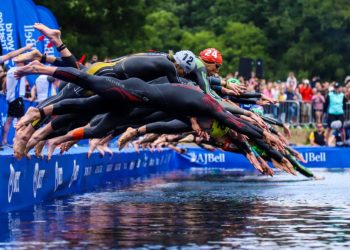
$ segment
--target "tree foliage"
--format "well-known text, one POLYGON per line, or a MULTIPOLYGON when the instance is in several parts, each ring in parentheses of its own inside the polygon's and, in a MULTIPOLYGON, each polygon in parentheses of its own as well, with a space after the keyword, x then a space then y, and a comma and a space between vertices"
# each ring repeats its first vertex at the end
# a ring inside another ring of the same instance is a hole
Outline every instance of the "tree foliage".
POLYGON ((63 0, 59 1, 45 0, 35 0, 36 3, 46 6, 52 10, 62 28, 63 38, 70 48, 78 57, 84 53, 90 55, 95 53, 102 57, 107 56, 111 57, 151 49, 163 51, 185 49, 190 49, 197 53, 207 47, 216 47, 221 50, 224 58, 223 73, 236 71, 239 57, 262 58, 265 62, 266 76, 283 79, 290 70, 297 72, 306 77, 317 75, 324 79, 331 79, 342 80, 346 74, 350 74, 350 52, 348 48, 350 40, 350 7, 347 0, 283 0, 193 0, 189 1, 181 0, 131 0, 127 1, 119 0, 63 0))

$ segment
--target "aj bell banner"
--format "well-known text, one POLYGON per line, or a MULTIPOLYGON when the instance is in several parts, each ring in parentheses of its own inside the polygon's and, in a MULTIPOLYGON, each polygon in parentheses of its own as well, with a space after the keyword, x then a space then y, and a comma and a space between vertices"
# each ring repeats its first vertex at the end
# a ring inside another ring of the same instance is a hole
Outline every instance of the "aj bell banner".
MULTIPOLYGON (((15 15, 13 3, 14 0, 1 0, 0 3, 0 35, 2 51, 2 54, 6 54, 19 48, 18 37, 18 32, 17 34, 15 15)), ((7 67, 11 67, 15 65, 14 64, 11 60, 6 63, 7 67)))
MULTIPOLYGON (((50 10, 45 7, 41 6, 36 6, 36 8, 39 18, 40 22, 44 24, 50 28, 54 29, 58 29, 59 27, 58 25, 55 17, 50 10)), ((50 39, 45 38, 44 41, 44 52, 48 55, 58 57, 60 56, 58 52, 55 47, 53 47, 47 48, 50 41, 48 40, 50 39)))

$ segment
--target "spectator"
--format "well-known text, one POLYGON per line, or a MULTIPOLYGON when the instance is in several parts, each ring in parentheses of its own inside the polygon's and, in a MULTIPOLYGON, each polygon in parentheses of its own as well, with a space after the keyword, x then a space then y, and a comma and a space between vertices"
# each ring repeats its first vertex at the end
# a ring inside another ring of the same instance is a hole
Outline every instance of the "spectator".
POLYGON ((350 82, 350 76, 349 75, 347 76, 346 77, 344 81, 345 86, 347 86, 350 82))
MULTIPOLYGON (((327 113, 327 127, 326 138, 328 142, 329 138, 331 127, 332 122, 339 120, 343 125, 344 119, 344 113, 346 104, 346 100, 344 95, 345 94, 341 92, 340 84, 335 82, 334 87, 334 91, 329 92, 327 96, 326 101, 324 106, 327 113)), ((342 136, 342 141, 345 142, 345 133, 344 128, 341 127, 340 129, 342 136)))
POLYGON ((311 122, 311 107, 312 93, 312 89, 310 85, 309 80, 306 79, 305 78, 299 86, 299 90, 302 97, 302 100, 303 102, 301 106, 301 120, 303 123, 310 122, 311 122))
POLYGON ((256 76, 255 72, 251 72, 251 78, 249 80, 249 84, 255 86, 258 84, 258 80, 256 76))
POLYGON ((322 123, 317 123, 316 126, 316 130, 310 133, 309 137, 310 143, 313 146, 324 146, 326 145, 325 134, 324 128, 322 123))
POLYGON ((316 90, 316 94, 312 97, 312 107, 315 115, 315 119, 316 123, 321 123, 322 121, 323 110, 324 106, 325 100, 324 96, 322 95, 320 90, 318 90, 314 89, 316 90))
POLYGON ((286 84, 287 89, 291 88, 290 87, 294 90, 296 89, 297 85, 297 80, 295 76, 294 72, 290 72, 287 79, 286 84))
POLYGON ((83 65, 87 67, 88 67, 97 62, 98 62, 98 56, 97 55, 93 55, 90 61, 88 61, 83 65))
POLYGON ((328 94, 330 90, 329 91, 330 86, 329 82, 325 82, 323 83, 322 84, 322 92, 321 92, 324 97, 326 97, 328 94))
MULTIPOLYGON (((278 101, 279 93, 280 84, 276 83, 274 83, 274 85, 272 89, 271 88, 272 99, 276 101, 278 101)), ((278 116, 279 108, 280 104, 278 103, 276 103, 276 104, 272 106, 272 111, 274 118, 276 118, 277 120, 278 116)))
POLYGON ((298 88, 296 88, 295 91, 295 96, 297 97, 296 101, 297 99, 301 104, 302 100, 302 97, 298 88))
MULTIPOLYGON (((278 96, 277 100, 279 103, 281 103, 285 102, 287 97, 285 92, 286 92, 285 88, 285 84, 282 84, 282 82, 279 86, 278 96)), ((279 118, 284 122, 285 122, 285 118, 286 114, 284 111, 283 113, 284 109, 281 109, 279 112, 279 116, 281 116, 277 118, 279 118)), ((279 108, 281 108, 280 104, 279 105, 278 103, 279 108)))
POLYGON ((55 78, 45 75, 40 75, 36 80, 34 85, 31 90, 31 96, 30 101, 34 101, 35 100, 38 102, 40 102, 46 99, 51 96, 56 94, 56 90, 54 84, 55 78))
POLYGON ((286 100, 289 101, 288 104, 288 112, 287 117, 288 123, 296 122, 297 112, 297 110, 299 106, 295 101, 298 101, 298 98, 295 93, 292 87, 291 86, 287 89, 286 96, 286 100))
POLYGON ((8 103, 8 111, 7 118, 4 125, 2 133, 2 145, 6 145, 9 146, 7 142, 7 138, 10 126, 14 118, 19 118, 24 115, 24 105, 23 98, 25 94, 26 79, 27 78, 23 77, 18 80, 14 78, 14 72, 17 68, 17 66, 24 66, 24 63, 17 63, 16 67, 13 67, 7 72, 5 88, 4 92, 6 93, 6 99, 8 103))
POLYGON ((311 88, 315 88, 316 86, 316 82, 317 84, 320 80, 321 79, 317 76, 314 76, 312 79, 310 85, 311 83, 311 88))
POLYGON ((329 137, 328 141, 328 145, 331 146, 341 146, 345 145, 345 141, 343 137, 345 137, 344 128, 343 124, 340 120, 336 120, 332 122, 330 126, 333 131, 332 135, 329 137))

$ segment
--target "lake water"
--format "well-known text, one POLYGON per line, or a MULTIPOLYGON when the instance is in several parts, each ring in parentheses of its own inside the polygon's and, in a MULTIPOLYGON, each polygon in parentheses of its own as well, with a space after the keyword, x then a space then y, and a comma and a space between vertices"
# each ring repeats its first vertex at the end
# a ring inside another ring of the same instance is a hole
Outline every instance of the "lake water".
POLYGON ((243 249, 283 249, 287 248, 300 249, 350 249, 350 172, 318 172, 326 179, 321 181, 311 181, 286 175, 278 175, 272 178, 262 177, 235 177, 227 173, 203 174, 186 171, 176 171, 143 179, 129 180, 127 185, 120 183, 96 192, 59 199, 41 204, 25 211, 0 214, 0 248, 29 249, 56 248, 93 249, 128 248, 145 249, 228 249, 232 248, 243 249))

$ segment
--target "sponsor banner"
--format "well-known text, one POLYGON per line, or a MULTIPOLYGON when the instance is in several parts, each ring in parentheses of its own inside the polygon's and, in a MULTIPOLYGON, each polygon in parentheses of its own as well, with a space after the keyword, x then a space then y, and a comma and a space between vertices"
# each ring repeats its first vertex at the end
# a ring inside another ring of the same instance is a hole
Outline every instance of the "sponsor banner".
MULTIPOLYGON (((34 44, 32 50, 37 49, 42 53, 44 52, 43 42, 36 42, 41 33, 33 27, 34 23, 39 22, 39 18, 37 14, 36 7, 32 0, 13 0, 14 7, 15 11, 16 21, 18 33, 19 35, 20 47, 23 47, 29 44, 34 44)), ((27 75, 27 79, 30 85, 33 86, 38 76, 36 75, 27 75)))
POLYGON ((74 148, 68 154, 60 155, 54 155, 51 161, 44 159, 39 159, 33 156, 31 159, 23 159, 19 161, 12 157, 12 150, 7 149, 0 152, 1 169, 0 170, 0 212, 12 211, 27 207, 47 199, 95 190, 107 185, 114 181, 119 181, 124 178, 131 177, 139 177, 176 168, 177 164, 171 164, 175 155, 172 150, 164 150, 160 152, 141 151, 139 155, 132 150, 126 150, 121 152, 115 151, 112 157, 106 156, 102 159, 98 153, 94 153, 89 160, 86 156, 87 147, 81 147, 79 148, 74 148))
MULTIPOLYGON (((209 151, 194 147, 188 148, 187 153, 182 155, 170 150, 164 150, 151 153, 146 149, 137 154, 131 148, 121 152, 115 150, 113 157, 107 156, 101 158, 98 153, 94 153, 90 159, 86 158, 87 147, 78 147, 63 155, 54 155, 51 161, 36 158, 17 160, 12 157, 12 150, 0 151, 1 166, 0 171, 0 212, 17 210, 29 206, 47 199, 95 190, 116 181, 123 181, 130 177, 140 177, 159 172, 187 168, 221 168, 244 173, 256 171, 242 155, 224 152, 220 150, 209 151)), ((350 148, 306 147, 297 148, 304 156, 307 162, 304 166, 329 169, 340 168, 350 168, 348 157, 350 148)))
MULTIPOLYGON (((41 6, 36 6, 36 8, 40 22, 44 24, 50 28, 54 29, 58 29, 59 27, 57 21, 55 17, 50 10, 45 7, 41 6)), ((47 48, 47 46, 49 43, 50 42, 48 38, 45 37, 43 45, 44 49, 44 53, 45 53, 50 56, 60 57, 60 55, 56 48, 54 46, 49 48, 47 48)))
MULTIPOLYGON (((0 38, 1 42, 2 54, 7 54, 19 48, 18 36, 17 31, 14 8, 13 4, 13 0, 1 0, 0 3, 0 38)), ((4 63, 8 67, 13 67, 14 65, 13 61, 11 60, 4 63)))
POLYGON ((39 18, 37 14, 36 7, 31 0, 13 0, 15 12, 17 28, 20 40, 21 48, 29 44, 34 44, 33 49, 37 49, 43 53, 43 43, 40 42, 36 43, 37 40, 41 33, 33 27, 34 23, 39 22, 39 18))
MULTIPOLYGON (((218 150, 212 151, 214 152, 204 150, 199 148, 191 148, 181 157, 183 161, 188 162, 194 166, 202 167, 204 166, 216 168, 237 169, 242 169, 246 171, 253 171, 254 169, 248 161, 243 155, 234 153, 225 152, 218 150)), ((306 167, 311 168, 325 168, 329 169, 344 168, 350 168, 350 161, 348 155, 350 155, 350 147, 295 147, 295 149, 301 153, 307 162, 302 164, 306 167)))

